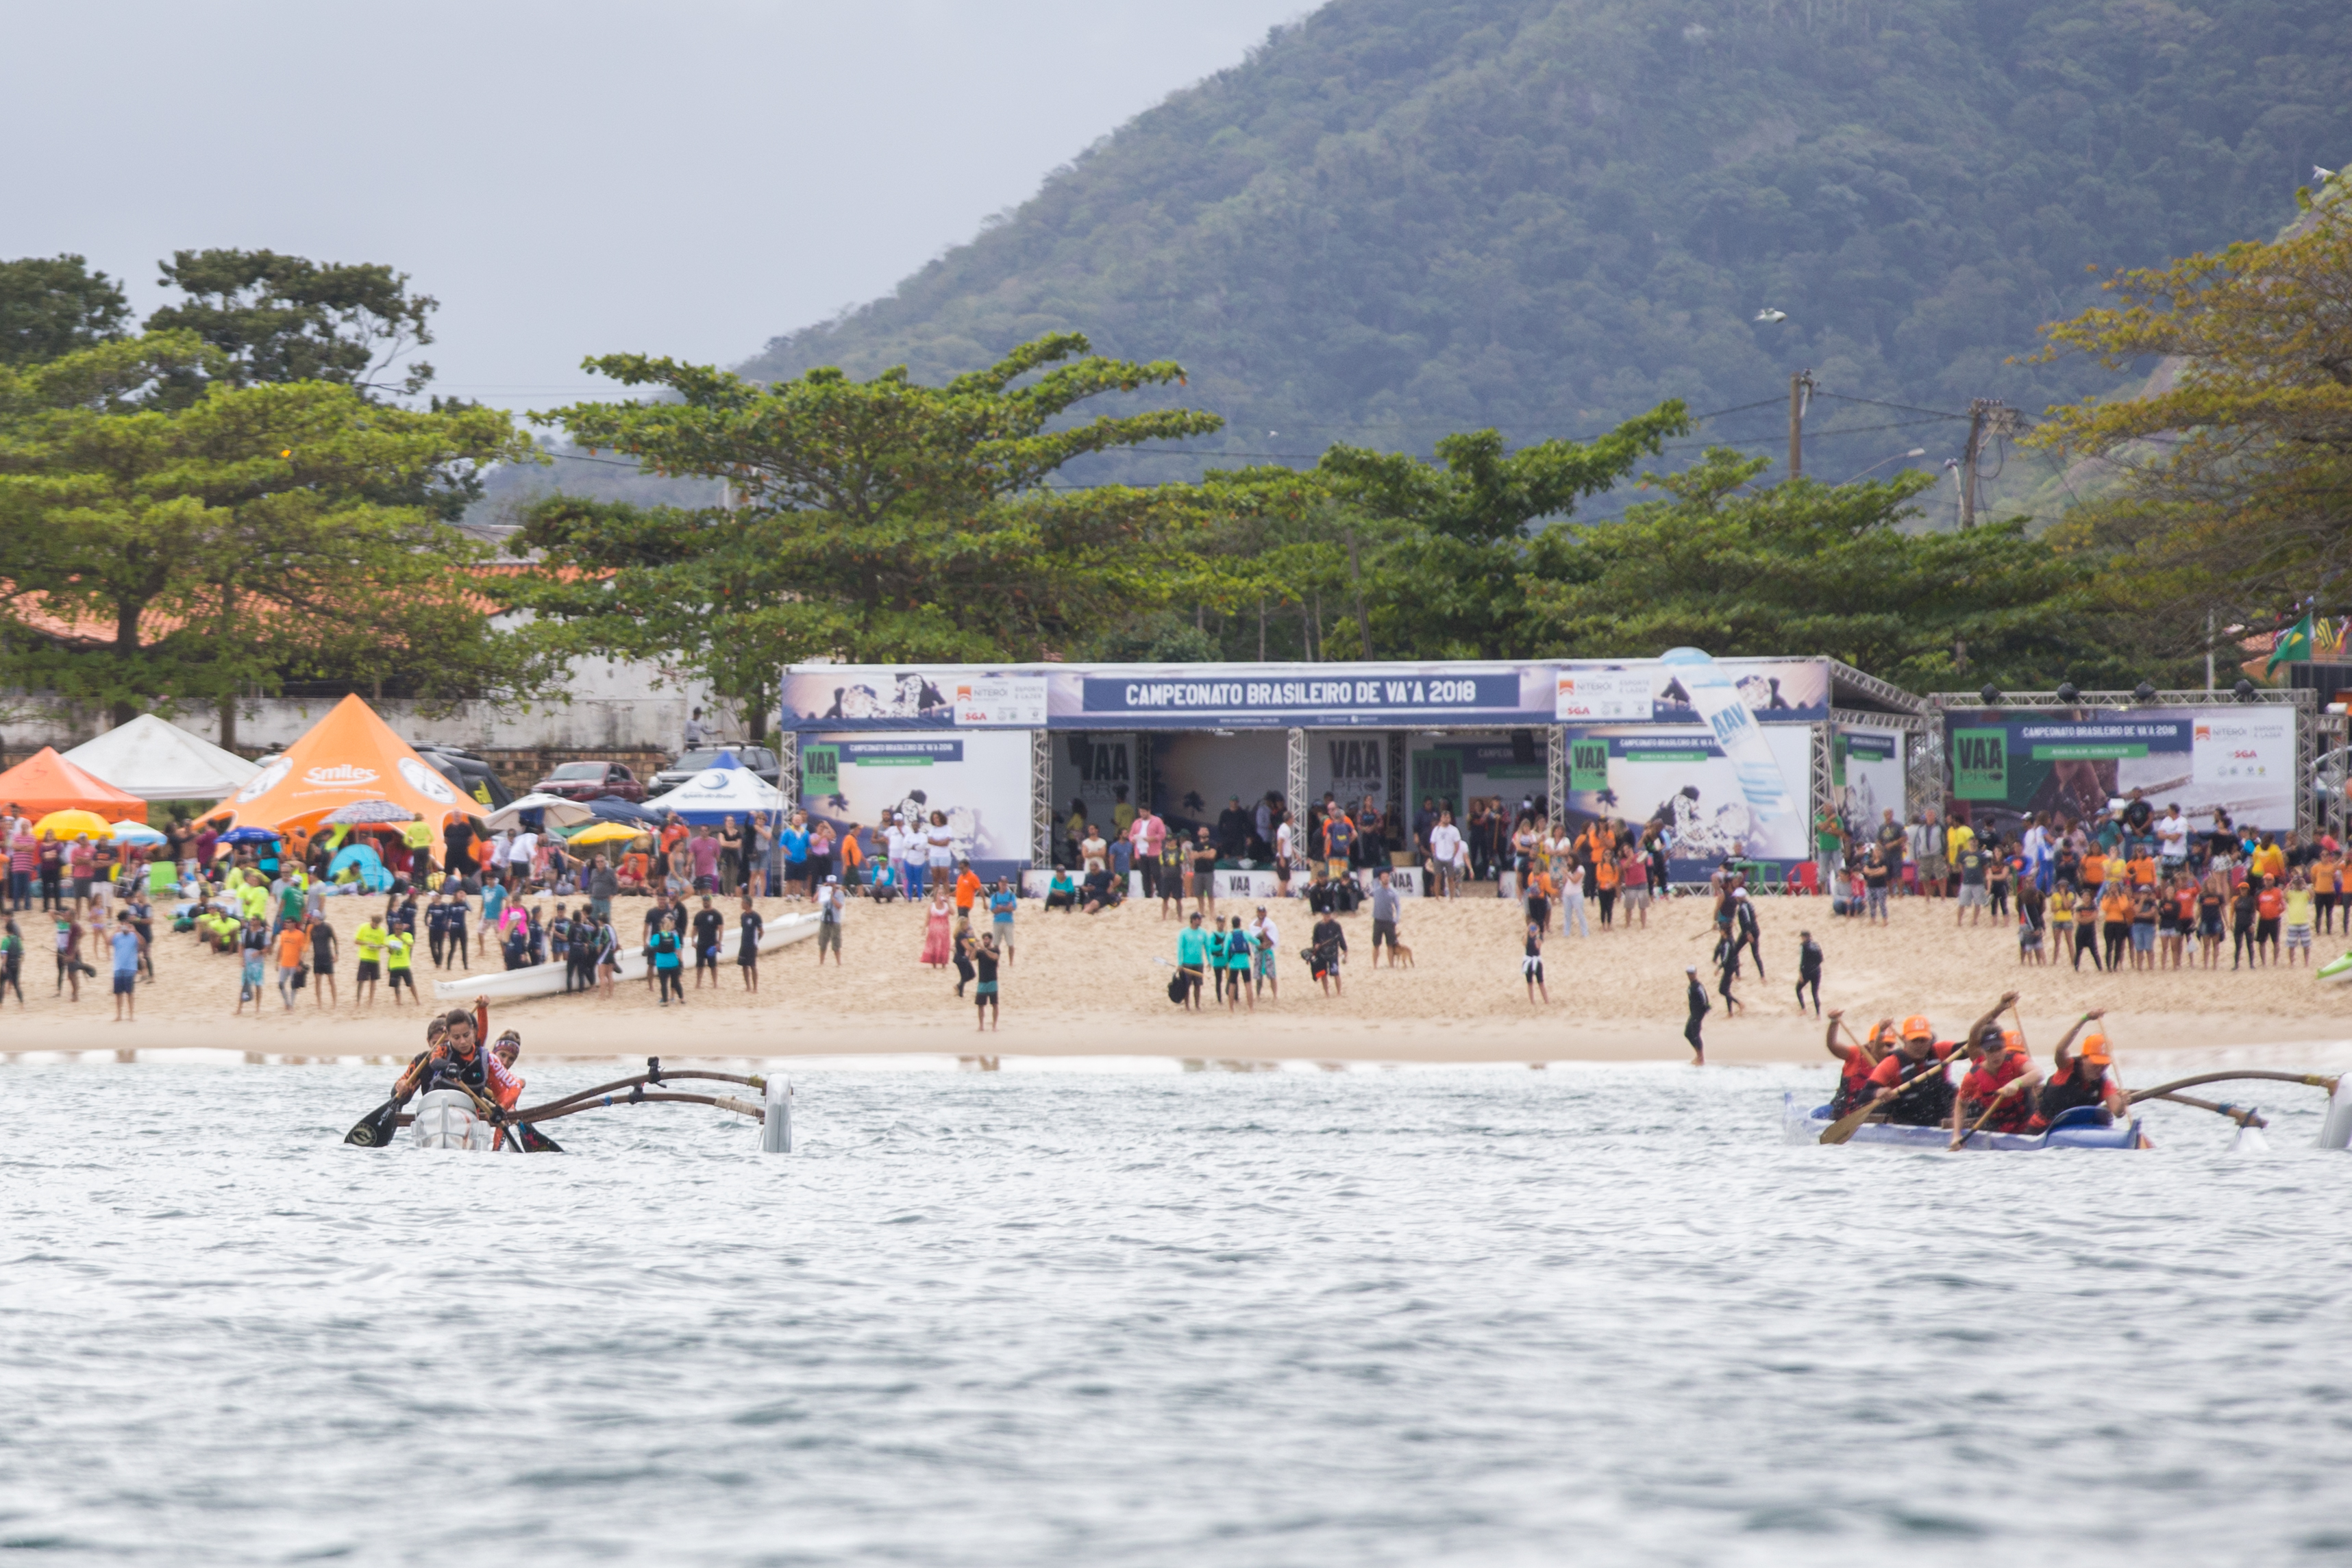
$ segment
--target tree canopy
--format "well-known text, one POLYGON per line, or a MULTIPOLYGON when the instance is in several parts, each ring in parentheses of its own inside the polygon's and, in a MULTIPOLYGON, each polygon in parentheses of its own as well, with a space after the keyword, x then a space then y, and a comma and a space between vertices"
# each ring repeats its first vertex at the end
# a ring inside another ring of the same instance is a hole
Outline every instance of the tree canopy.
POLYGON ((63 255, 54 257, 27 257, 0 262, 0 366, 38 364, 120 336, 129 317, 129 306, 120 286, 104 273, 91 271, 80 255, 63 255))
POLYGON ((2145 395, 2057 409, 2033 439, 2076 460, 2101 486, 2060 537, 2101 557, 2106 596, 2135 618, 2139 636, 2177 653, 2202 646, 2207 611, 2220 622, 2285 612, 2316 594, 2336 610, 2352 602, 2352 198, 2339 177, 2283 236, 2110 277, 2105 286, 2118 300, 2050 327, 2051 348, 2122 369, 2152 355, 2166 357, 2145 395))
POLYGON ((2090 592, 2092 563, 2030 538, 2014 519, 1953 533, 1911 530, 1914 499, 1934 482, 1923 474, 1833 486, 1808 479, 1756 486, 1768 463, 1718 447, 1685 473, 1651 479, 1668 497, 1633 505, 1621 520, 1548 530, 1531 547, 1526 591, 1534 648, 1572 657, 1618 657, 1696 645, 1718 655, 1826 654, 1916 692, 1992 683, 2020 688, 2134 683, 2158 670, 2116 657, 2090 592))
MULTIPOLYGON (((182 291, 184 302, 157 308, 145 322, 149 331, 190 330, 221 352, 221 373, 234 385, 315 380, 347 384, 370 394, 417 395, 433 378, 433 367, 426 362, 400 363, 411 351, 434 341, 428 320, 439 303, 431 297, 408 293, 408 277, 383 264, 325 264, 265 250, 180 250, 160 266, 161 282, 182 291)), ((183 402, 199 390, 193 381, 177 383, 183 402)))
POLYGON ((662 475, 722 479, 734 490, 733 505, 709 508, 643 507, 554 497, 533 505, 510 549, 541 558, 529 603, 570 646, 625 653, 668 653, 743 706, 756 727, 783 664, 821 655, 858 661, 1055 656, 1094 631, 1164 601, 1160 559, 1189 524, 1182 497, 1117 486, 1071 492, 1048 487, 1056 471, 1077 455, 1215 431, 1216 416, 1177 408, 1079 418, 1079 405, 1097 397, 1182 382, 1181 366, 1102 359, 1076 333, 1025 343, 992 366, 929 388, 898 369, 860 382, 829 368, 766 387, 708 367, 628 354, 587 362, 626 386, 662 388, 663 401, 581 403, 546 415, 583 449, 623 453, 662 475))

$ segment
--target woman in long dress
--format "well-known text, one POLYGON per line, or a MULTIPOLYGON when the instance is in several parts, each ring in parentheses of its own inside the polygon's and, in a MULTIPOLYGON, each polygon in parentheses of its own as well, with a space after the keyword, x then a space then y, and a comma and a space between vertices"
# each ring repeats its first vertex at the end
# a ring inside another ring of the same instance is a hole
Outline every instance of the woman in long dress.
POLYGON ((953 910, 946 890, 935 887, 928 908, 924 944, 919 962, 936 968, 948 967, 952 957, 951 925, 953 910))

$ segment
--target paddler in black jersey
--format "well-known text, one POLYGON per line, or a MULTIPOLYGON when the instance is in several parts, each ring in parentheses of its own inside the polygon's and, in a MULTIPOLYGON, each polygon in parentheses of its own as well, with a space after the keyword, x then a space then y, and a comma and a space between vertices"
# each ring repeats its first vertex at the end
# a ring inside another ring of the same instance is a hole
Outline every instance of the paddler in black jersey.
POLYGON ((2060 1043, 2053 1056, 2053 1071, 2041 1087, 2037 1113, 2032 1124, 2035 1131, 2049 1126, 2065 1111, 2085 1106, 2101 1108, 2109 1124, 2128 1118, 2130 1102, 2113 1066, 2107 1040, 2102 1028, 2093 1028, 2076 1047, 2075 1036, 2105 1017, 2103 1009, 2085 1013, 2060 1043))
POLYGON ((395 1098, 404 1101, 412 1093, 457 1088, 477 1099, 487 1112, 492 1104, 511 1105, 520 1093, 522 1083, 494 1053, 482 1049, 478 1040, 487 1028, 488 998, 478 998, 474 1012, 454 1009, 440 1020, 445 1029, 439 1040, 414 1059, 394 1090, 395 1098))

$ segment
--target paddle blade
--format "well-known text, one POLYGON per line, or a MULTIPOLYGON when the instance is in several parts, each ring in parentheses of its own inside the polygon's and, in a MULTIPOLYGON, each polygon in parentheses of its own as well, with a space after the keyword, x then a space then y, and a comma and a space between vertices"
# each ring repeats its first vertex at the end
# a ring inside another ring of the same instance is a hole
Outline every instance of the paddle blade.
POLYGON ((529 1124, 517 1124, 516 1128, 521 1141, 522 1151, 528 1153, 562 1153, 562 1149, 555 1141, 529 1124))
POLYGON ((399 1101, 395 1098, 388 1101, 352 1126, 343 1141, 348 1145, 364 1147, 382 1147, 388 1145, 394 1134, 399 1101))
POLYGON ((1875 1103, 1848 1113, 1824 1130, 1818 1140, 1819 1144, 1825 1145, 1839 1145, 1850 1140, 1862 1124, 1865 1123, 1879 1107, 1875 1103))

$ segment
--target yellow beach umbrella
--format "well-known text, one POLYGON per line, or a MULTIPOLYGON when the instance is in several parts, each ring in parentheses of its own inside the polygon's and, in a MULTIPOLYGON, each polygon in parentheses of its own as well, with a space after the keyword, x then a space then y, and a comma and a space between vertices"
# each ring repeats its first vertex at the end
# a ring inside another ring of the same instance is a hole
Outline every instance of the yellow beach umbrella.
POLYGON ((642 835, 646 829, 616 822, 603 822, 590 826, 572 835, 567 841, 572 844, 601 844, 631 841, 642 835))
POLYGON ((61 840, 75 839, 95 840, 114 838, 114 831, 102 816, 89 810, 75 809, 52 812, 39 820, 34 826, 35 838, 48 834, 61 840))

